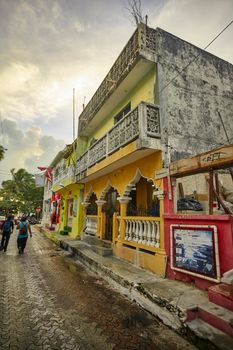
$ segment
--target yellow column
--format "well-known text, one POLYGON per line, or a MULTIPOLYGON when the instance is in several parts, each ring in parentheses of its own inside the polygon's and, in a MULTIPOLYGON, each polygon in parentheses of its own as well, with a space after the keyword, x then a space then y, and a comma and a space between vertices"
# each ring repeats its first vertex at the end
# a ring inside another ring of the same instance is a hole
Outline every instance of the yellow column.
POLYGON ((83 228, 81 232, 85 233, 84 232, 84 230, 86 226, 86 214, 87 208, 90 203, 88 202, 83 202, 82 204, 81 202, 83 209, 83 216, 84 220, 83 221, 84 223, 83 228))
POLYGON ((97 234, 98 238, 103 239, 105 233, 104 230, 104 213, 102 212, 102 208, 106 201, 102 200, 98 200, 96 201, 97 207, 97 234))
POLYGON ((129 197, 119 197, 118 200, 120 203, 120 239, 122 243, 125 239, 125 235, 126 225, 124 218, 125 217, 127 216, 127 206, 129 202, 132 199, 129 197))

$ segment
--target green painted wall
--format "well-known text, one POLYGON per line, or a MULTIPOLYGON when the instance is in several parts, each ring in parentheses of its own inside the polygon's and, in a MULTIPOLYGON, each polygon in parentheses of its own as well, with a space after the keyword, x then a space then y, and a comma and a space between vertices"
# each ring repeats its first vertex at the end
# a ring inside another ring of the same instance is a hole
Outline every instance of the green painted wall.
POLYGON ((74 216, 74 206, 73 207, 72 229, 69 235, 75 238, 75 237, 79 236, 83 228, 83 224, 84 220, 83 215, 83 209, 81 203, 83 199, 83 195, 82 193, 83 189, 83 185, 75 184, 71 185, 66 188, 63 188, 61 192, 62 194, 62 203, 61 207, 60 212, 59 231, 64 230, 65 226, 70 226, 67 221, 68 215, 68 200, 72 200, 74 205, 75 200, 77 204, 77 205, 74 216))
POLYGON ((87 146, 88 148, 92 139, 99 139, 106 134, 106 133, 114 124, 114 117, 131 101, 131 109, 133 109, 139 105, 143 101, 153 103, 155 103, 154 90, 156 82, 156 71, 154 66, 148 73, 130 92, 113 110, 110 114, 105 117, 103 121, 95 131, 88 139, 87 146))

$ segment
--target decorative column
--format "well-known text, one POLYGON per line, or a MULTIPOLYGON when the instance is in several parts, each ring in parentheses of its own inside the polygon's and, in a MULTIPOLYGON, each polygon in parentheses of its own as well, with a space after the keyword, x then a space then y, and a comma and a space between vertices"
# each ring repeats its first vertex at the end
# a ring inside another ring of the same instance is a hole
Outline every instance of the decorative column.
POLYGON ((127 206, 129 202, 131 199, 131 197, 119 197, 117 198, 120 204, 120 239, 122 243, 125 239, 126 223, 123 218, 127 216, 127 206))
POLYGON ((85 230, 87 224, 86 215, 87 207, 88 207, 90 203, 88 202, 83 202, 81 203, 83 207, 83 214, 84 218, 83 223, 83 230, 82 228, 81 232, 83 231, 84 233, 84 228, 85 230))
MULTIPOLYGON (((164 234, 165 236, 164 224, 164 220, 163 216, 164 212, 164 207, 165 191, 163 190, 155 190, 153 194, 155 195, 160 202, 160 224, 159 230, 158 232, 158 226, 157 229, 156 235, 159 237, 155 237, 156 239, 154 243, 159 243, 159 247, 161 250, 165 250, 165 239, 164 234)), ((168 201, 168 197, 167 195, 167 199, 168 201)))
POLYGON ((105 233, 104 220, 102 209, 103 205, 107 202, 104 200, 97 200, 96 203, 98 208, 97 209, 97 237, 101 239, 102 240, 104 236, 105 233))

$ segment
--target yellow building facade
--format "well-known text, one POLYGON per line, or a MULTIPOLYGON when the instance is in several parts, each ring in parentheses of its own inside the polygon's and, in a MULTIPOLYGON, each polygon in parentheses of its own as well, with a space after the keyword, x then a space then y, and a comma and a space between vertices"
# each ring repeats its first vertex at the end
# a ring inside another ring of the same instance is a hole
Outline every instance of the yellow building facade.
POLYGON ((160 138, 160 125, 159 108, 157 98, 157 66, 153 50, 145 45, 149 28, 141 24, 127 44, 100 86, 82 113, 79 118, 78 155, 76 166, 76 183, 84 185, 84 192, 83 205, 85 216, 83 231, 84 236, 93 236, 101 242, 111 245, 115 255, 137 265, 163 276, 165 275, 166 259, 164 246, 163 207, 163 194, 162 181, 155 178, 155 172, 162 167, 162 148, 160 138))
POLYGON ((59 233, 64 234, 68 234, 72 237, 75 238, 80 235, 80 233, 83 227, 83 209, 81 203, 83 199, 83 185, 75 183, 74 172, 75 167, 76 155, 76 140, 73 144, 66 147, 59 162, 54 166, 53 173, 53 184, 52 191, 60 195, 60 199, 58 203, 59 207, 59 220, 58 229, 59 233))

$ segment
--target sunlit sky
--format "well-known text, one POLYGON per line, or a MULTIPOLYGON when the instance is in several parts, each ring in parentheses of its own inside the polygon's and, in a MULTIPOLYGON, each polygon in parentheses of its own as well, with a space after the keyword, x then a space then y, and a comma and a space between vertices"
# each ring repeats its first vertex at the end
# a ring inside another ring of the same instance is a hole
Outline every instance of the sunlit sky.
MULTIPOLYGON (((1 115, 0 132, 0 143, 7 149, 4 160, 0 164, 0 181, 9 178, 9 169, 23 167, 32 172, 37 172, 36 167, 48 165, 59 150, 72 141, 72 105, 73 87, 76 93, 76 114, 79 115, 85 99, 86 104, 101 82, 135 29, 135 26, 127 10, 127 0, 0 0, 0 111, 1 115)), ((143 12, 149 16, 148 24, 152 27, 160 27, 202 48, 207 45, 233 18, 233 0, 141 0, 143 12)), ((233 47, 232 43, 233 24, 209 47, 208 51, 228 61, 233 63, 233 47)))

